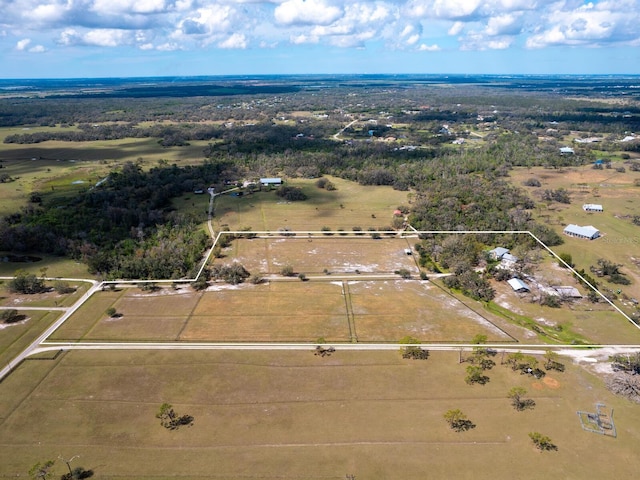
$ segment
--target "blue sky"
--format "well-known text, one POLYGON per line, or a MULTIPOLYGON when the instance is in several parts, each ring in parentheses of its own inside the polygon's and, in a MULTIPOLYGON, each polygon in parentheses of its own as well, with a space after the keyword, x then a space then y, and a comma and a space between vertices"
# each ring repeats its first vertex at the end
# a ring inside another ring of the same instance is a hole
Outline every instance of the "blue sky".
POLYGON ((640 0, 615 0, 611 1, 555 0, 0 0, 0 78, 51 78, 133 76, 338 73, 468 73, 523 74, 640 74, 640 0))

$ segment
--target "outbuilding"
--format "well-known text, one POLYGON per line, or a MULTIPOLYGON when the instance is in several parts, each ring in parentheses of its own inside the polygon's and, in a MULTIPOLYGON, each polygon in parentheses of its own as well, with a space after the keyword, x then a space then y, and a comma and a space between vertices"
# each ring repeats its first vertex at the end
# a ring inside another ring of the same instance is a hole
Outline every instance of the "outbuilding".
POLYGON ((568 224, 565 228, 563 232, 567 235, 572 237, 584 239, 593 240, 601 236, 600 231, 592 226, 580 226, 572 224, 568 224))
POLYGON ((487 252, 489 253, 489 257, 494 260, 501 260, 504 255, 509 253, 509 249, 502 247, 497 247, 487 252))
POLYGON ((278 177, 275 177, 271 178, 261 178, 259 183, 263 186, 282 185, 282 179, 278 177))
POLYGON ((512 288, 515 292, 520 293, 525 293, 530 291, 530 289, 527 284, 520 279, 518 278, 513 278, 507 281, 507 282, 512 288))
POLYGON ((582 208, 583 208, 584 211, 589 212, 603 212, 603 206, 599 204, 584 204, 582 208))

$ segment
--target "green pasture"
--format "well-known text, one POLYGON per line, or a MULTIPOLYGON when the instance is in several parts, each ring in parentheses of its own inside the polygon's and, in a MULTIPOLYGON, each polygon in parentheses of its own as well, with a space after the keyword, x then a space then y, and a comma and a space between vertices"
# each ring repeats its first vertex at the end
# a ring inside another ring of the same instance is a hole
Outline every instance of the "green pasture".
MULTIPOLYGON (((79 282, 69 281, 67 285, 75 291, 67 294, 60 294, 53 290, 38 294, 28 294, 30 295, 10 293, 6 285, 0 286, 0 306, 7 307, 17 306, 20 307, 70 307, 86 293, 91 285, 89 282, 79 282)), ((54 285, 55 281, 47 281, 44 283, 48 286, 54 285)))
POLYGON ((0 365, 6 365, 21 352, 43 332, 63 312, 55 311, 50 312, 37 310, 20 310, 19 312, 25 319, 13 324, 0 324, 0 365))
POLYGON ((255 231, 276 231, 282 228, 293 230, 320 230, 323 226, 335 230, 342 229, 350 231, 355 225, 365 231, 369 228, 387 229, 392 222, 394 210, 400 205, 408 205, 408 193, 394 190, 386 186, 362 186, 354 182, 328 176, 337 189, 332 192, 314 186, 317 180, 305 179, 288 179, 285 184, 302 188, 309 198, 304 201, 288 202, 277 196, 274 190, 246 194, 240 197, 227 194, 216 197, 214 209, 215 220, 217 227, 228 226, 230 230, 239 230, 249 226, 255 231))
MULTIPOLYGON (((26 361, 0 385, 0 478, 23 477, 35 462, 79 455, 74 464, 93 469, 97 478, 202 479, 240 479, 258 476, 263 479, 301 478, 340 479, 349 474, 368 479, 404 478, 408 480, 457 478, 502 480, 521 474, 529 479, 633 478, 639 466, 636 451, 640 436, 640 420, 636 406, 609 393, 598 377, 564 359, 567 371, 536 380, 499 365, 487 373, 491 381, 485 386, 469 386, 464 381, 466 364, 458 364, 458 352, 433 352, 427 361, 402 360, 398 352, 335 352, 329 357, 314 356, 312 348, 305 352, 128 352, 72 351, 51 360, 26 361), (596 401, 615 409, 617 439, 582 431, 575 410, 594 411, 596 401), (167 432, 154 417, 161 403, 170 402, 178 412, 194 416, 194 425, 167 432), (477 426, 463 434, 451 431, 442 417, 446 410, 460 408, 477 426), (523 386, 536 404, 535 409, 517 413, 510 405, 505 393, 514 386, 523 386), (558 447, 557 452, 538 452, 527 437, 534 430, 549 436, 558 447)), ((65 465, 57 461, 56 474, 64 473, 65 465)))
MULTIPOLYGON (((46 277, 75 278, 85 278, 89 279, 94 278, 88 273, 86 265, 69 258, 49 255, 43 255, 39 253, 35 255, 41 260, 30 262, 0 262, 0 276, 14 276, 16 271, 23 270, 41 277, 41 269, 46 268, 46 277)), ((0 258, 4 257, 1 251, 0 253, 0 258)))

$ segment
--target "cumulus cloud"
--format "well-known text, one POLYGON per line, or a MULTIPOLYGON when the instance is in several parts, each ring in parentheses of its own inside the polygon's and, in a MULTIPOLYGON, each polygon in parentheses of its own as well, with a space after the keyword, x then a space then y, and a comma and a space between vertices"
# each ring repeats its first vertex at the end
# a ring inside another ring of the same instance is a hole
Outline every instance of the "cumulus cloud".
POLYGON ((391 49, 434 51, 444 44, 447 49, 482 50, 511 48, 516 45, 539 49, 558 45, 595 46, 640 44, 640 0, 594 0, 586 3, 582 0, 0 0, 0 28, 8 40, 10 48, 25 51, 46 45, 54 38, 58 48, 73 46, 105 47, 126 46, 143 50, 164 50, 210 48, 273 48, 277 45, 320 44, 359 49, 375 43, 391 49), (23 46, 17 42, 32 40, 23 46))
POLYGON ((247 48, 248 43, 246 37, 242 34, 235 33, 223 41, 218 44, 219 47, 225 49, 243 49, 247 48))
POLYGON ((19 40, 16 45, 16 50, 20 51, 24 51, 31 42, 31 39, 27 38, 24 39, 20 40, 19 40))
POLYGON ((342 9, 336 6, 327 3, 323 0, 287 0, 275 8, 274 17, 278 23, 286 25, 329 25, 338 19, 342 14, 342 9))
POLYGON ((441 49, 437 44, 429 45, 422 43, 417 49, 420 51, 426 51, 431 52, 440 51, 441 49))

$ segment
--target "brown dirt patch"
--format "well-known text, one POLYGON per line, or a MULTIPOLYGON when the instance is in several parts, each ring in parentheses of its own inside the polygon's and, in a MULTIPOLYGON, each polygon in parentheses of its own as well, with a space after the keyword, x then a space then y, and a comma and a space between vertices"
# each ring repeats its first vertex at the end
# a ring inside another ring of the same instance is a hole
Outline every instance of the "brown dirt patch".
POLYGON ((548 376, 544 376, 546 377, 543 380, 543 382, 547 387, 552 389, 556 389, 560 387, 560 382, 555 379, 548 376))
POLYGON ((545 387, 539 382, 533 382, 532 385, 531 385, 534 390, 541 390, 545 387))

